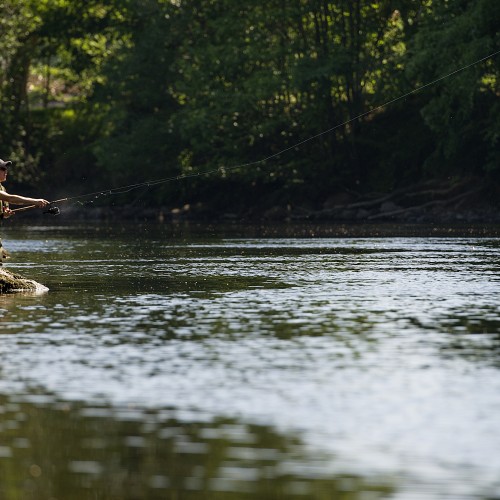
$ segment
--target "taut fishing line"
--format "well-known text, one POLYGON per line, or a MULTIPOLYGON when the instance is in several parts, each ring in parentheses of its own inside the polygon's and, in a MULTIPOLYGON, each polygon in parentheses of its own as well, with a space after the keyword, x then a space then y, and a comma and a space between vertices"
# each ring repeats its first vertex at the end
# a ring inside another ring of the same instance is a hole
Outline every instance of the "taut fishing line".
MULTIPOLYGON (((60 202, 64 202, 93 197, 96 199, 101 197, 114 195, 125 194, 133 190, 143 187, 147 188, 169 182, 219 173, 223 173, 234 170, 262 164, 304 144, 314 140, 352 122, 390 105, 450 77, 499 54, 499 50, 469 64, 422 85, 398 97, 388 101, 319 133, 297 143, 269 156, 253 161, 230 166, 224 166, 201 172, 194 172, 190 174, 182 174, 128 185, 65 198, 50 202, 49 209, 44 212, 54 215, 59 215, 60 211, 54 204, 60 202)), ((13 210, 14 212, 24 210, 31 208, 35 208, 35 205, 13 210)), ((81 201, 76 203, 84 205, 81 201)))

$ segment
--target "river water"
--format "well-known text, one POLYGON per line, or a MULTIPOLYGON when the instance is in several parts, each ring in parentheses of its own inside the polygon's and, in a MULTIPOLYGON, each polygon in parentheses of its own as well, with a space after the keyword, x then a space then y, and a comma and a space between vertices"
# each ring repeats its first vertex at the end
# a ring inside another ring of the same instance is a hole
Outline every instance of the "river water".
POLYGON ((500 238, 352 237, 321 238, 275 237, 212 229, 203 232, 158 225, 136 227, 95 223, 86 225, 13 225, 4 229, 4 244, 14 256, 6 267, 49 286, 49 293, 0 295, 0 499, 279 499, 297 498, 358 500, 387 499, 500 499, 500 238))

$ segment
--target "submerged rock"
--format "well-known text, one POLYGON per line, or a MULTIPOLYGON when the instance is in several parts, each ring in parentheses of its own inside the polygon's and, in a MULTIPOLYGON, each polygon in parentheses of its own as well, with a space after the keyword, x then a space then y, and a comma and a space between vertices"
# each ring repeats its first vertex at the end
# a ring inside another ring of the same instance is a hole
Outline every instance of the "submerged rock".
POLYGON ((48 288, 41 284, 33 280, 24 277, 15 273, 13 273, 3 268, 0 268, 0 294, 7 293, 31 291, 29 292, 44 292, 48 291, 48 288))

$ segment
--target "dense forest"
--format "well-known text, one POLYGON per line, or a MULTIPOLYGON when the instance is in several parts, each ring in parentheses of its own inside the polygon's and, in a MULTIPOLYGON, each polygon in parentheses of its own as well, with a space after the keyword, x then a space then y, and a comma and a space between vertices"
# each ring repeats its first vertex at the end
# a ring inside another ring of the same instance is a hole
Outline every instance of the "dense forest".
POLYGON ((400 192, 422 206, 445 202, 435 199, 436 193, 445 193, 458 203, 476 197, 493 202, 500 197, 500 105, 499 92, 500 1, 494 0, 126 0, 0 0, 0 158, 15 161, 9 185, 53 199, 168 178, 175 179, 114 197, 105 197, 98 203, 170 209, 189 205, 193 213, 255 215, 288 212, 296 215, 331 214, 341 205, 357 209, 350 216, 373 216, 372 205, 386 200, 386 213, 404 211, 409 205, 394 195, 400 192))

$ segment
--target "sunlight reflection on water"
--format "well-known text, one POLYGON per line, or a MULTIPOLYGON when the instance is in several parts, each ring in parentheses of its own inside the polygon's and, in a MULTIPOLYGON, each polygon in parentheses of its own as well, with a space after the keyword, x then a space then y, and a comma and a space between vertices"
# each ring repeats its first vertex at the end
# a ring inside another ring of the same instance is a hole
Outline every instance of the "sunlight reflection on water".
MULTIPOLYGON (((395 489, 392 498, 461 498, 500 494, 500 373, 499 240, 402 238, 388 239, 225 239, 176 241, 155 237, 136 239, 116 237, 97 238, 54 237, 48 232, 45 242, 54 250, 50 256, 38 253, 40 241, 13 240, 8 247, 18 255, 16 270, 23 274, 36 262, 36 279, 48 285, 51 291, 40 297, 0 297, 0 325, 2 358, 0 388, 4 395, 19 395, 22 402, 35 391, 65 401, 86 405, 80 416, 95 418, 93 405, 113 421, 119 408, 138 408, 137 420, 144 419, 144 412, 167 409, 180 427, 197 421, 201 435, 176 444, 175 453, 209 454, 205 437, 222 432, 213 422, 217 417, 233 421, 241 436, 227 438, 233 446, 240 438, 250 442, 248 425, 267 426, 283 436, 298 436, 305 459, 296 460, 283 453, 273 459, 275 477, 293 476, 288 488, 308 477, 373 477, 395 489)), ((241 462, 220 464, 217 488, 243 492, 248 485, 262 479, 263 468, 255 463, 241 471, 241 462)), ((71 460, 68 466, 72 473, 98 475, 104 465, 90 456, 90 460, 71 460)), ((268 442, 257 447, 229 449, 229 455, 278 453, 268 442)), ((172 478, 157 473, 150 479, 151 488, 169 490, 172 478)), ((143 447, 147 434, 137 431, 126 443, 127 448, 143 447)), ((303 484, 296 489, 311 494, 311 484, 303 484)), ((193 489, 201 479, 190 475, 193 489)), ((364 488, 357 483, 354 489, 361 495, 364 488)))

